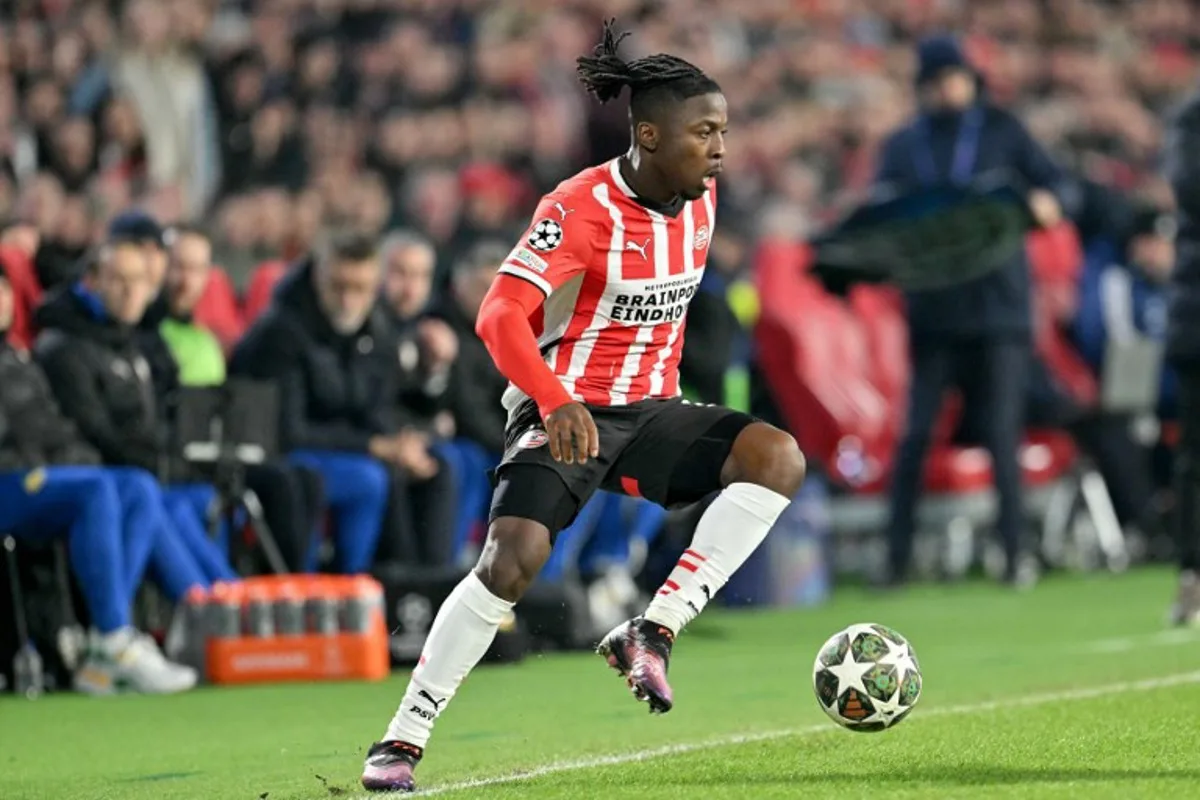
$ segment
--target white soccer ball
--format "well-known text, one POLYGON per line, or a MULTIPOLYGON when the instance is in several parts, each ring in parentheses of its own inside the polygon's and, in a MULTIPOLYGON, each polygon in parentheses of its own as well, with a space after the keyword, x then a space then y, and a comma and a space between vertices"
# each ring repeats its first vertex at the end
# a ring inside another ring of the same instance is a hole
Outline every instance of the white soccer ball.
POLYGON ((913 649, 904 637, 889 627, 872 623, 861 623, 852 625, 830 637, 818 652, 813 669, 813 686, 819 705, 830 718, 847 729, 860 732, 877 732, 895 725, 909 715, 919 699, 922 687, 920 667, 913 649))

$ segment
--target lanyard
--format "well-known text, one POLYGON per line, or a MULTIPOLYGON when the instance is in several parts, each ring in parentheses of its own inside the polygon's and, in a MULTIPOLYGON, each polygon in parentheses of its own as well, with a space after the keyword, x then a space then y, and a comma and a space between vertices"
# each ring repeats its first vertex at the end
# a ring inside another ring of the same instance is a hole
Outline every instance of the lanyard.
MULTIPOLYGON (((949 179, 951 183, 960 186, 969 183, 977 158, 984 117, 982 108, 976 105, 964 114, 959 125, 950 170, 949 179)), ((918 124, 916 145, 913 156, 919 179, 926 186, 940 183, 932 148, 932 134, 928 117, 923 117, 918 124)))

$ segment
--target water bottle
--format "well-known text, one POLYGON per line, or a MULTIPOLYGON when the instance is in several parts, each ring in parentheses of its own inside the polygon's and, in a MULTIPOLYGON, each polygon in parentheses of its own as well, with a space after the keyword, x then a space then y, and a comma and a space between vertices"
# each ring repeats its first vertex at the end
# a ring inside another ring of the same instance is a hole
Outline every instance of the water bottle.
POLYGON ((348 633, 364 634, 369 632, 377 616, 376 612, 382 610, 383 602, 382 590, 374 580, 365 576, 359 576, 351 581, 342 600, 341 611, 341 631, 348 633))
POLYGON ((312 584, 309 590, 313 592, 305 601, 306 628, 308 633, 323 636, 335 636, 339 631, 339 599, 337 595, 338 583, 332 578, 322 578, 312 584))
POLYGON ((238 638, 241 633, 242 589, 236 584, 219 582, 212 587, 206 618, 206 630, 209 638, 228 639, 238 638))
POLYGON ((17 652, 13 662, 14 692, 32 700, 40 696, 45 691, 43 664, 41 657, 31 640, 27 640, 17 652))
POLYGON ((290 636, 296 636, 303 635, 305 631, 304 599, 300 590, 293 582, 280 583, 275 593, 274 608, 275 631, 277 635, 290 636))
POLYGON ((246 615, 244 634, 256 638, 269 638, 275 636, 275 619, 273 602, 269 592, 258 586, 251 586, 247 593, 245 608, 246 615))

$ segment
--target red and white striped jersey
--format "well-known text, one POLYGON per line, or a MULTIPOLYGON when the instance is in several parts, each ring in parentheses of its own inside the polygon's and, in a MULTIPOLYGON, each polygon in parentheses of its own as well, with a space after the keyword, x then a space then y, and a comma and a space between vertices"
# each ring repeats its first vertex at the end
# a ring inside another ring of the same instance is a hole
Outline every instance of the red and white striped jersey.
MULTIPOLYGON (((618 406, 649 398, 671 398, 680 394, 679 369, 687 308, 701 281, 714 228, 716 199, 713 184, 701 199, 685 202, 674 217, 644 206, 620 174, 618 159, 577 173, 541 200, 523 239, 511 252, 498 271, 534 283, 547 297, 530 321, 546 361, 572 398, 592 405, 618 406)), ((511 384, 503 402, 511 412, 526 396, 511 384)))

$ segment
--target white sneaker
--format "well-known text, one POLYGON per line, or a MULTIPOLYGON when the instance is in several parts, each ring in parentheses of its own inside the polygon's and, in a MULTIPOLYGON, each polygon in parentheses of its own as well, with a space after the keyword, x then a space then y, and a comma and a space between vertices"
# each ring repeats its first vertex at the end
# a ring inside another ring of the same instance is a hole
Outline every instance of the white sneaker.
POLYGON ((169 661, 162 655, 154 641, 147 635, 127 629, 98 638, 97 646, 91 649, 75 675, 74 684, 77 691, 95 695, 107 695, 122 691, 152 694, 170 694, 190 690, 196 685, 198 678, 195 670, 169 661))

